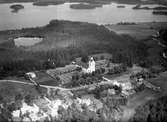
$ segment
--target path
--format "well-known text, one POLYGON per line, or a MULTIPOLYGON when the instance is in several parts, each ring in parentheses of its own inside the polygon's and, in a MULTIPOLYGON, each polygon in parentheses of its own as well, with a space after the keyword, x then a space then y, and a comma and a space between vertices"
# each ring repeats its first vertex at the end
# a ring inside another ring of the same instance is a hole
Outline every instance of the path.
MULTIPOLYGON (((35 86, 34 85, 33 83, 29 83, 20 81, 12 80, 0 80, 0 82, 10 82, 22 84, 35 86)), ((70 90, 68 89, 55 86, 41 85, 40 84, 41 87, 49 89, 55 89, 66 90, 70 90)))

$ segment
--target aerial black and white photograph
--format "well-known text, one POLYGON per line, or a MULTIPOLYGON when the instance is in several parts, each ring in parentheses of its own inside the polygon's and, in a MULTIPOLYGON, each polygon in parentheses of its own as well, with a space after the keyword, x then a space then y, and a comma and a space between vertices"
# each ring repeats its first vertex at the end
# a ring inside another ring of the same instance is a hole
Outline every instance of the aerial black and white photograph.
POLYGON ((0 122, 167 122, 167 0, 0 0, 0 122))

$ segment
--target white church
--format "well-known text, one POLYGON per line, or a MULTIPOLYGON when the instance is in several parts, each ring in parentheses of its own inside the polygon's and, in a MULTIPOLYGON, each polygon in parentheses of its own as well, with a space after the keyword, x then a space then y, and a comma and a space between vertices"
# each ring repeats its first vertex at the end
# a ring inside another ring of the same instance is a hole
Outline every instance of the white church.
POLYGON ((93 57, 91 57, 88 63, 88 68, 86 69, 87 68, 82 68, 83 72, 87 73, 91 73, 95 71, 95 66, 96 64, 93 57))

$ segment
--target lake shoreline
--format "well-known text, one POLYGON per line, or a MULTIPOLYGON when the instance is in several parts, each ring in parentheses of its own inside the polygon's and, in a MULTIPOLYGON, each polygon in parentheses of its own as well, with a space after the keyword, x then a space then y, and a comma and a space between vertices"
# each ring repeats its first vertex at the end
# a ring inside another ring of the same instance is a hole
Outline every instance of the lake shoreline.
MULTIPOLYGON (((158 15, 152 14, 152 10, 135 10, 131 9, 136 5, 119 4, 115 3, 108 4, 106 3, 105 5, 89 3, 66 3, 61 5, 41 6, 36 6, 32 4, 34 3, 15 3, 15 4, 0 4, 0 9, 1 13, 0 16, 4 16, 3 17, 0 21, 0 30, 6 30, 17 29, 33 27, 43 26, 47 24, 50 20, 55 19, 60 20, 79 21, 84 22, 95 23, 99 25, 104 24, 115 24, 119 22, 153 22, 151 21, 161 22, 165 21, 166 23, 167 17, 164 15, 158 15), (18 13, 13 13, 9 6, 17 4, 23 5, 25 9, 20 9, 18 13), (74 8, 70 7, 72 6, 76 6, 74 8), (28 17, 32 17, 32 21, 30 18, 28 17), (59 13, 61 14, 56 14, 59 13)), ((158 6, 160 7, 157 9, 161 9, 163 8, 158 5, 145 5, 151 8, 156 7, 154 6, 158 6)))
MULTIPOLYGON (((7 0, 9 1, 4 0, 0 0, 0 4, 11 3, 23 3, 27 2, 28 3, 32 2, 34 4, 32 5, 41 6, 56 5, 67 3, 71 3, 75 2, 80 3, 85 3, 85 1, 83 0, 50 0, 46 1, 40 0, 36 1, 38 0, 21 0, 23 1, 17 0, 7 0)), ((93 4, 98 4, 102 5, 109 4, 114 2, 118 4, 128 4, 132 5, 139 4, 144 5, 153 4, 166 5, 167 7, 167 2, 163 1, 164 0, 160 1, 146 1, 134 0, 136 1, 130 0, 131 1, 125 0, 107 0, 97 1, 99 0, 95 1, 87 0, 86 3, 93 4)))
MULTIPOLYGON (((88 22, 76 21, 66 20, 52 19, 58 21, 63 21, 61 22, 66 21, 77 23, 84 23, 91 24, 95 25, 108 27, 111 26, 117 27, 124 26, 138 26, 143 25, 141 26, 146 25, 148 24, 149 25, 155 24, 158 25, 164 24, 167 25, 167 22, 166 21, 158 22, 155 21, 151 22, 120 22, 113 24, 100 24, 88 22)), ((5 33, 3 32, 8 33, 8 32, 12 33, 12 31, 18 31, 27 29, 31 29, 29 30, 34 29, 32 30, 42 28, 48 25, 52 20, 50 20, 50 22, 46 24, 41 26, 27 27, 12 29, 0 30, 0 34, 1 32, 5 33)), ((43 36, 26 35, 23 37, 36 37, 43 38, 43 36)))
POLYGON ((153 11, 152 13, 156 15, 163 15, 167 16, 167 11, 163 11, 159 10, 161 11, 153 11))
MULTIPOLYGON (((50 25, 51 25, 52 21, 64 22, 77 23, 79 24, 82 23, 94 25, 103 26, 112 31, 116 32, 118 34, 127 34, 129 35, 134 38, 130 33, 128 34, 128 32, 126 33, 122 32, 126 30, 127 31, 127 29, 133 31, 137 29, 146 29, 153 30, 155 32, 156 29, 157 31, 161 28, 167 28, 167 22, 139 22, 135 23, 134 21, 134 23, 130 22, 126 22, 126 24, 119 24, 121 23, 113 24, 103 24, 99 25, 95 23, 83 22, 77 21, 61 20, 51 20, 49 23, 43 26, 30 27, 18 29, 1 30, 0 31, 0 36, 6 33, 7 34, 13 33, 17 33, 16 35, 18 36, 14 36, 13 39, 16 38, 23 37, 34 38, 32 37, 44 38, 44 36, 33 34, 35 35, 31 34, 33 35, 27 34, 25 35, 19 34, 26 30, 27 31, 31 32, 31 31, 33 32, 34 31, 43 29, 50 25)), ((41 33, 43 33, 42 31, 41 33)), ((1 45, 1 41, 0 43, 1 45)))

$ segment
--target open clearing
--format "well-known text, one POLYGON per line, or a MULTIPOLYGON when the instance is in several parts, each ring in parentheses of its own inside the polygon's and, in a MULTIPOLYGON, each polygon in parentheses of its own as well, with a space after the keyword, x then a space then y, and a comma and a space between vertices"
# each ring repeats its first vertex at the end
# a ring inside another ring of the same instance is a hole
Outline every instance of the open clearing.
POLYGON ((110 30, 115 32, 119 34, 127 34, 133 37, 138 40, 146 39, 151 36, 155 34, 156 34, 157 31, 164 28, 164 29, 167 28, 167 23, 165 22, 152 22, 148 23, 142 23, 132 24, 122 25, 124 24, 120 25, 119 24, 115 25, 106 25, 106 27, 110 30))

